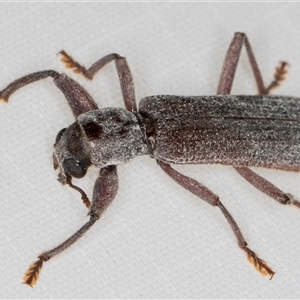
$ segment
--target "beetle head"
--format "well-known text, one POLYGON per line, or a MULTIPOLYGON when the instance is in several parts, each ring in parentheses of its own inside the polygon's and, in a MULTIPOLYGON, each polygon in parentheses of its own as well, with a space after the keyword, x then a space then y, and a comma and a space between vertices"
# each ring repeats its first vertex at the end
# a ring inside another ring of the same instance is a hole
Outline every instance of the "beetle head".
POLYGON ((85 147, 81 129, 79 124, 75 122, 67 128, 62 129, 57 135, 56 140, 54 146, 53 161, 54 169, 60 168, 60 171, 58 175, 58 180, 65 185, 67 177, 71 177, 80 178, 84 177, 86 173, 88 168, 91 164, 89 154, 85 147))

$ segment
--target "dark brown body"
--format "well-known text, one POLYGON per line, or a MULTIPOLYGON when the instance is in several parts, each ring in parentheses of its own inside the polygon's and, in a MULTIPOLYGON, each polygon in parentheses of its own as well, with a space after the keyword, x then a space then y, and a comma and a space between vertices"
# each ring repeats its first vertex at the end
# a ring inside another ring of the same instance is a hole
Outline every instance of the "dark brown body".
POLYGON ((158 160, 166 163, 183 164, 219 164, 237 166, 253 166, 300 171, 300 98, 273 96, 220 95, 218 96, 197 96, 193 97, 171 96, 153 96, 142 99, 140 103, 139 113, 145 118, 148 138, 153 156, 158 160))

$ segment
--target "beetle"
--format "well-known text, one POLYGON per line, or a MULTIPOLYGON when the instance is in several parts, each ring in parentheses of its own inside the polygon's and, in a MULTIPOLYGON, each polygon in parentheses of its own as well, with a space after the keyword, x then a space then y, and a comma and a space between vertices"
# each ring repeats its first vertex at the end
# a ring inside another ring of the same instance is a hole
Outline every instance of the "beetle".
POLYGON ((108 63, 114 61, 118 73, 125 109, 112 107, 100 109, 94 100, 82 86, 65 74, 61 74, 53 70, 47 70, 29 74, 14 81, 0 92, 0 99, 8 103, 9 97, 23 86, 48 77, 52 77, 56 86, 61 90, 67 100, 75 118, 75 122, 58 133, 54 145, 53 162, 54 168, 59 170, 58 179, 61 184, 66 184, 80 192, 84 203, 89 209, 89 220, 72 236, 56 247, 39 255, 37 261, 31 264, 23 279, 24 283, 32 286, 36 284, 43 263, 67 249, 86 233, 100 217, 116 196, 118 188, 117 165, 131 160, 138 155, 149 155, 156 160, 161 169, 180 185, 211 205, 219 208, 232 228, 240 248, 246 252, 248 259, 263 276, 268 275, 271 279, 275 273, 247 244, 236 221, 222 203, 217 195, 197 181, 176 171, 170 164, 220 164, 233 166, 240 175, 261 191, 282 204, 290 204, 300 208, 300 203, 291 195, 284 192, 248 168, 252 166, 291 171, 300 171, 300 99, 286 96, 270 96, 269 93, 283 81, 287 72, 287 63, 283 62, 276 69, 273 82, 266 88, 264 83, 250 44, 245 33, 236 32, 226 55, 217 90, 217 96, 178 96, 162 95, 146 97, 140 101, 138 110, 136 104, 133 80, 129 67, 125 58, 115 53, 106 56, 96 62, 87 70, 64 51, 60 52, 63 62, 76 73, 80 73, 92 81, 94 75, 108 63), (258 95, 230 95, 232 85, 241 50, 245 46, 258 88, 258 95), (92 164, 100 169, 99 175, 95 183, 91 203, 83 190, 72 184, 72 178, 83 178, 92 164))

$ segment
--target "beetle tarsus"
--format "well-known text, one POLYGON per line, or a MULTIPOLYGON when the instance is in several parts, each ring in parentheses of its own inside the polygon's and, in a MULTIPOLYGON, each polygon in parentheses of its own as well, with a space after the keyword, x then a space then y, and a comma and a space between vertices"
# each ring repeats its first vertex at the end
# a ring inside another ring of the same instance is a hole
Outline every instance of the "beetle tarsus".
POLYGON ((280 61, 280 66, 276 67, 274 75, 274 79, 271 83, 266 89, 266 94, 268 94, 274 89, 280 86, 282 82, 286 79, 286 75, 288 71, 287 69, 289 65, 287 62, 283 61, 281 63, 280 61))
POLYGON ((272 279, 275 274, 275 272, 268 266, 266 262, 258 257, 255 252, 254 252, 247 247, 244 248, 244 249, 247 254, 248 261, 252 264, 253 264, 257 271, 261 273, 262 276, 270 276, 270 280, 272 279))
POLYGON ((32 287, 36 284, 39 278, 39 276, 43 263, 45 260, 41 257, 38 258, 40 259, 30 265, 23 278, 23 283, 28 285, 32 287))
POLYGON ((87 75, 87 71, 85 67, 81 65, 76 61, 69 55, 63 50, 58 53, 59 54, 62 56, 61 60, 65 65, 66 68, 70 68, 75 73, 79 73, 83 75, 88 79, 92 79, 87 75))

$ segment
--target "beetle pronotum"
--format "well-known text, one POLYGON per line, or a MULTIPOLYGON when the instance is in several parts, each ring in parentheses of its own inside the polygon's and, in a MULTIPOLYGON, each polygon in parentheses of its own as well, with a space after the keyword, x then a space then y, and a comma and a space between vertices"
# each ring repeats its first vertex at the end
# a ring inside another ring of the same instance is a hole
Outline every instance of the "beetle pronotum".
POLYGON ((262 275, 269 275, 271 280, 275 272, 250 249, 233 217, 213 192, 195 180, 180 173, 171 167, 170 164, 215 164, 232 165, 240 175, 261 191, 282 204, 292 204, 300 208, 300 203, 289 194, 285 193, 263 178, 247 168, 253 166, 300 172, 300 98, 268 95, 271 90, 279 85, 285 76, 287 64, 283 62, 276 70, 274 80, 269 86, 265 87, 251 47, 245 33, 236 33, 228 49, 221 74, 216 96, 199 96, 191 97, 162 95, 143 98, 137 108, 132 75, 125 58, 117 54, 110 54, 99 60, 87 70, 65 52, 61 50, 62 60, 66 66, 90 79, 109 62, 115 61, 126 110, 119 108, 108 108, 100 109, 85 89, 68 76, 52 70, 46 70, 24 76, 7 86, 0 94, 1 100, 7 102, 12 93, 26 85, 47 77, 53 77, 55 85, 63 92, 70 106, 76 121, 67 128, 62 129, 58 134, 54 146, 54 168, 59 170, 58 179, 63 184, 67 184, 81 193, 83 201, 89 209, 89 221, 68 239, 56 247, 39 255, 38 260, 30 266, 23 279, 25 283, 31 286, 35 285, 43 263, 71 246, 99 219, 116 195, 118 188, 117 165, 126 162, 139 155, 149 155, 156 160, 161 169, 183 187, 208 203, 219 208, 230 225, 237 239, 239 247, 246 252, 249 260, 262 275), (243 44, 246 49, 255 78, 259 94, 255 96, 229 95, 232 85, 241 50, 243 44), (100 168, 100 174, 94 185, 92 204, 81 188, 72 184, 72 177, 82 178, 91 164, 100 168))

